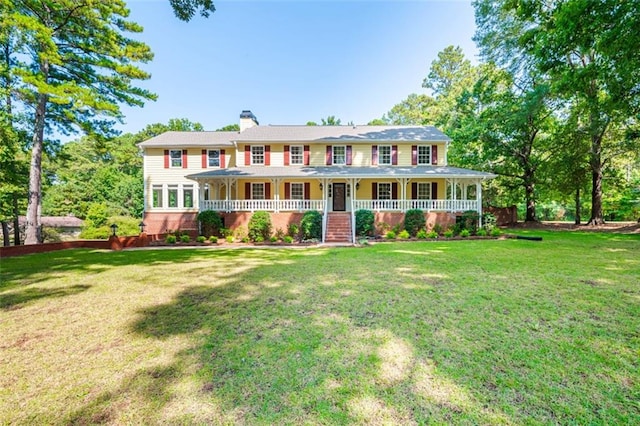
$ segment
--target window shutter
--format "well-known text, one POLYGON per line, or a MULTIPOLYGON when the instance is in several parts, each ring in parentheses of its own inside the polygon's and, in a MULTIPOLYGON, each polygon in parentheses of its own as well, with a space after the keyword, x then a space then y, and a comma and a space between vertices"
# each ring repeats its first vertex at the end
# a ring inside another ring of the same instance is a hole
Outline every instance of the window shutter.
POLYGON ((164 168, 169 168, 169 150, 164 150, 164 168))
POLYGON ((264 160, 265 166, 270 166, 270 145, 266 145, 264 148, 264 160))
POLYGON ((219 160, 220 168, 224 168, 226 167, 225 158, 225 150, 221 148, 220 153, 219 160))
POLYGON ((290 165, 290 152, 289 145, 284 145, 284 165, 286 166, 290 165))
POLYGON ((378 163, 378 146, 376 145, 372 145, 372 155, 371 164, 373 165, 377 165, 378 163))
POLYGON ((310 184, 309 182, 305 182, 304 185, 304 199, 306 200, 310 200, 310 184))
POLYGON ((398 198, 398 184, 399 183, 395 182, 391 184, 392 188, 392 197, 390 197, 394 200, 397 200, 398 198))
POLYGON ((346 148, 346 165, 352 165, 352 147, 351 145, 347 145, 346 148))
POLYGON ((290 183, 289 182, 285 182, 285 186, 284 184, 285 190, 285 199, 291 199, 290 183))
POLYGON ((250 145, 245 145, 245 166, 249 166, 251 163, 251 149, 250 145))
POLYGON ((251 184, 250 182, 246 182, 245 185, 245 199, 247 200, 251 199, 251 184))
POLYGON ((437 188, 437 184, 436 182, 432 182, 431 191, 431 198, 435 200, 436 199, 438 198, 437 188))
POLYGON ((207 151, 208 150, 204 149, 201 152, 201 167, 203 168, 207 168, 208 163, 207 160, 207 151))
POLYGON ((303 161, 304 165, 309 165, 310 161, 310 146, 308 145, 304 145, 304 154, 303 161))
POLYGON ((373 182, 372 185, 372 199, 376 199, 377 200, 378 198, 377 183, 373 182))
POLYGON ((182 168, 187 168, 187 150, 185 149, 186 150, 182 150, 182 168))
POLYGON ((412 182, 411 186, 412 194, 412 198, 413 200, 417 200, 418 198, 418 186, 417 182, 412 182))
POLYGON ((397 165, 398 163, 397 149, 397 145, 393 145, 392 148, 392 165, 397 165))
POLYGON ((413 145, 412 148, 412 165, 414 165, 414 166, 418 164, 418 155, 417 150, 418 152, 417 145, 413 145))
POLYGON ((325 161, 326 165, 331 165, 332 163, 332 146, 328 145, 326 148, 326 152, 325 161))
POLYGON ((268 200, 271 198, 270 192, 271 184, 268 182, 267 181, 264 185, 265 199, 268 200))
POLYGON ((437 151, 437 145, 432 145, 431 152, 431 161, 432 165, 436 165, 438 164, 437 151))

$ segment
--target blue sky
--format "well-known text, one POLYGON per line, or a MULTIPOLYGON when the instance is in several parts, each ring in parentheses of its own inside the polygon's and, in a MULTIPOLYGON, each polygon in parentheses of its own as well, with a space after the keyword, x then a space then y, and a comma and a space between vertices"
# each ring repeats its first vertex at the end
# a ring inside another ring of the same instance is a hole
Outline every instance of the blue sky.
POLYGON ((412 92, 424 92, 421 84, 438 52, 450 45, 460 45, 468 58, 475 62, 477 51, 472 39, 475 28, 473 9, 469 1, 454 0, 390 1, 215 1, 217 11, 207 19, 196 17, 187 24, 175 18, 167 0, 129 0, 130 19, 142 25, 146 31, 134 37, 148 43, 155 55, 154 61, 142 67, 153 75, 150 80, 137 83, 159 95, 157 101, 147 103, 144 108, 123 108, 126 123, 117 127, 124 132, 136 132, 151 123, 165 123, 171 118, 185 118, 202 123, 206 130, 214 130, 228 124, 237 123, 242 110, 251 109, 261 124, 301 124, 334 115, 346 123, 364 124, 382 115, 412 92))

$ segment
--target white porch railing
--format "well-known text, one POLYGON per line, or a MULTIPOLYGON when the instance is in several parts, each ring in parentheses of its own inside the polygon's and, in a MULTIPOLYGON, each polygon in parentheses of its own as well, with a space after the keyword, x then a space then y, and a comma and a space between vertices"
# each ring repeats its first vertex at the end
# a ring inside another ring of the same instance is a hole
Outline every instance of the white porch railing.
POLYGON ((323 200, 200 200, 200 211, 210 210, 221 211, 255 211, 259 210, 270 211, 298 211, 317 210, 321 211, 325 208, 323 200))
POLYGON ((356 200, 354 203, 354 209, 365 209, 377 211, 405 211, 411 209, 418 209, 428 211, 436 211, 457 212, 471 210, 477 210, 478 206, 478 200, 356 200))

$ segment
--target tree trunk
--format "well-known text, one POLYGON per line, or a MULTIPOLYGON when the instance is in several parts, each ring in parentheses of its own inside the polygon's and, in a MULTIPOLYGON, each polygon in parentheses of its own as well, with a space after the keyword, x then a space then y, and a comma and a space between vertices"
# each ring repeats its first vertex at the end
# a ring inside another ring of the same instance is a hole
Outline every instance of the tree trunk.
POLYGON ((591 159, 590 162, 592 173, 592 201, 591 216, 588 222, 588 225, 602 225, 604 222, 602 207, 602 192, 603 166, 601 153, 602 147, 602 137, 600 135, 592 137, 591 159))
POLYGON ((40 94, 36 112, 33 141, 32 154, 30 166, 30 174, 28 198, 28 203, 25 228, 25 244, 37 244, 41 242, 41 227, 40 210, 41 200, 42 156, 43 148, 44 128, 47 102, 48 98, 46 94, 40 94))
POLYGON ((18 196, 14 192, 13 197, 13 212, 14 234, 14 245, 19 246, 21 243, 21 239, 19 219, 19 215, 18 196))
POLYGON ((537 222, 536 212, 535 189, 535 184, 533 181, 533 172, 527 170, 524 177, 525 183, 525 195, 526 209, 525 222, 537 222))
POLYGON ((580 188, 576 188, 575 203, 575 219, 574 223, 577 225, 581 225, 581 214, 580 193, 580 188))
POLYGON ((5 221, 1 221, 2 230, 3 236, 3 246, 7 247, 10 246, 10 233, 8 225, 9 224, 5 221))

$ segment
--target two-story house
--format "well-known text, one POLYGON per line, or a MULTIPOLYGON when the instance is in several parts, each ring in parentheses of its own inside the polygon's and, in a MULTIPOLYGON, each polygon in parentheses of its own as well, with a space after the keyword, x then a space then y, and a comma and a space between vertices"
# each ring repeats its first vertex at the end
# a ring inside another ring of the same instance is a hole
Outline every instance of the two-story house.
POLYGON ((440 223, 444 227, 454 222, 457 214, 470 210, 482 212, 482 181, 495 176, 488 173, 447 166, 447 149, 451 139, 435 128, 430 126, 260 126, 255 116, 248 110, 240 115, 240 132, 167 132, 141 143, 144 159, 145 221, 148 233, 159 234, 178 229, 197 230, 196 216, 199 211, 216 210, 223 214, 226 227, 246 226, 253 212, 259 210, 271 211, 274 227, 286 230, 289 223, 298 222, 306 210, 319 210, 323 215, 323 240, 352 241, 355 226, 353 214, 358 208, 375 211, 376 221, 393 225, 403 221, 405 211, 416 208, 424 211, 428 224, 440 223), (333 227, 344 227, 346 222, 349 233, 331 232, 333 227))

